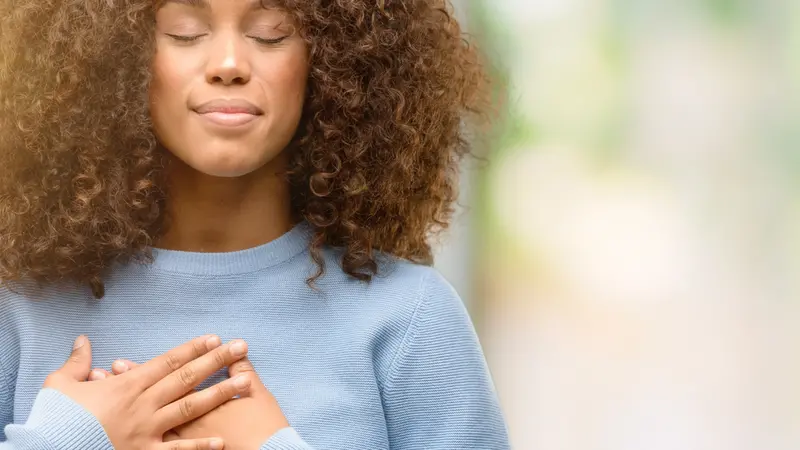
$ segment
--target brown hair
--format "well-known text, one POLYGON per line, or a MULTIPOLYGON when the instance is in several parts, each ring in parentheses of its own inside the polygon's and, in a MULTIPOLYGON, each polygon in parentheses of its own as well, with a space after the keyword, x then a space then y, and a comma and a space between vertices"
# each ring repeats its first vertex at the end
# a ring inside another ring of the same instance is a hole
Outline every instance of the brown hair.
MULTIPOLYGON (((154 0, 48 2, 39 0, 0 2, 0 160, 0 279, 7 283, 27 279, 42 281, 71 280, 92 285, 96 297, 103 296, 102 277, 111 264, 149 256, 148 249, 164 229, 164 162, 150 123, 147 97, 153 44, 154 0)), ((431 263, 430 235, 448 227, 456 194, 459 160, 469 152, 465 126, 485 109, 487 80, 475 48, 466 40, 447 0, 342 0, 338 1, 284 0, 281 6, 295 16, 310 47, 311 69, 303 121, 292 144, 289 175, 294 214, 307 220, 315 229, 310 252, 323 273, 322 246, 343 247, 342 267, 348 275, 368 281, 377 271, 375 250, 420 263, 431 263)))

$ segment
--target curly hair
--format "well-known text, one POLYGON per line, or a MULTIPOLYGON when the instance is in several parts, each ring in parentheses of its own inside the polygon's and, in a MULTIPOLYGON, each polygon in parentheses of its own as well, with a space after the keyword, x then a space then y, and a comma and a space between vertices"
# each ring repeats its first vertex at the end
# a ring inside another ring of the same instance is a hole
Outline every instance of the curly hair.
MULTIPOLYGON (((165 230, 165 159, 153 131, 147 100, 154 43, 155 12, 159 2, 151 0, 0 0, 0 157, 0 280, 6 283, 29 279, 44 282, 68 280, 90 285, 96 298, 103 297, 103 276, 114 263, 151 259, 150 246, 165 230)), ((340 265, 349 276, 368 281, 378 272, 377 251, 426 265, 432 262, 429 238, 448 227, 457 193, 459 163, 470 151, 467 127, 486 117, 488 81, 480 57, 454 17, 449 0, 281 0, 281 7, 294 16, 309 47, 311 66, 303 118, 291 145, 288 173, 293 213, 314 226, 310 252, 322 275, 325 269, 321 252, 325 245, 344 249, 340 265)))

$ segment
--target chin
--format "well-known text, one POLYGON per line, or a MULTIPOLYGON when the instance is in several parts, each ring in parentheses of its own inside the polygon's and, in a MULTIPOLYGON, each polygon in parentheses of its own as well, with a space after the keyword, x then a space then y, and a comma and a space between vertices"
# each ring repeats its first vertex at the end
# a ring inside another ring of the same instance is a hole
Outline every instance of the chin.
POLYGON ((214 155, 214 157, 199 158, 195 157, 183 161, 189 166, 195 170, 203 174, 215 177, 226 178, 235 178, 244 176, 256 171, 264 166, 264 161, 258 158, 244 158, 234 155, 214 155))
POLYGON ((236 178, 245 176, 258 170, 262 166, 243 165, 224 165, 217 164, 213 165, 205 165, 191 166, 199 172, 209 176, 223 178, 236 178))

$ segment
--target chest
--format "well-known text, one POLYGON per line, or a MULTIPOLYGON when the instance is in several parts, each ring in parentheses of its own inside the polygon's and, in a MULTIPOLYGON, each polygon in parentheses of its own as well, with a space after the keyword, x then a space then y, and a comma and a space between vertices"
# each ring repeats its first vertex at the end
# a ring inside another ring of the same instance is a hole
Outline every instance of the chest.
MULTIPOLYGON (((60 366, 68 355, 72 341, 79 334, 86 334, 92 342, 93 366, 108 369, 115 359, 124 358, 142 363, 198 335, 215 333, 225 341, 241 337, 249 343, 249 356, 261 379, 275 396, 288 420, 308 442, 318 448, 332 449, 343 448, 388 448, 386 427, 380 391, 369 345, 350 338, 345 345, 324 334, 310 332, 308 327, 267 320, 257 315, 234 314, 227 316, 227 320, 214 320, 205 313, 196 311, 176 318, 173 326, 166 326, 163 321, 147 320, 146 315, 132 316, 112 322, 97 322, 90 316, 54 328, 40 327, 26 331, 22 336, 14 399, 14 423, 24 423, 45 377, 60 366)), ((227 374, 220 372, 206 381, 201 388, 222 380, 227 374)))

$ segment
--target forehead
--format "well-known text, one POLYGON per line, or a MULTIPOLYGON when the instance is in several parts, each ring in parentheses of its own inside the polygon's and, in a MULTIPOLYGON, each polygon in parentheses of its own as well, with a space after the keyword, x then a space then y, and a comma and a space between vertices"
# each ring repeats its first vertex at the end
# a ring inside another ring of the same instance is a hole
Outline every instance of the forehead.
MULTIPOLYGON (((156 4, 158 8, 162 7, 168 4, 180 4, 202 9, 212 9, 215 1, 211 0, 158 0, 156 4)), ((221 0, 219 1, 232 2, 237 2, 247 4, 253 9, 261 9, 278 8, 281 6, 279 0, 221 0)))

